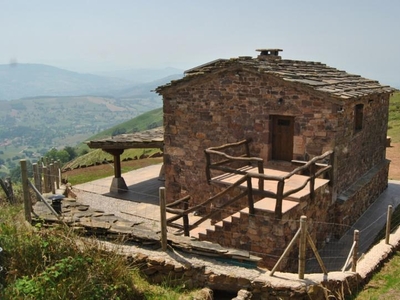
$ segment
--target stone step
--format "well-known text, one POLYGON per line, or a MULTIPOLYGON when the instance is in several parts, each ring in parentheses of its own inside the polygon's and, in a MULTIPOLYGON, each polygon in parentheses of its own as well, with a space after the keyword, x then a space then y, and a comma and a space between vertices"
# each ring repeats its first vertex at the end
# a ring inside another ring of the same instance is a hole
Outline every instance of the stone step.
MULTIPOLYGON (((235 222, 240 222, 241 214, 249 214, 249 209, 247 207, 232 215, 227 217, 211 226, 208 228, 200 228, 192 230, 191 233, 195 231, 199 239, 206 239, 208 234, 212 234, 212 233, 220 230, 224 230, 230 227, 231 224, 235 222)), ((266 197, 258 201, 254 204, 254 208, 261 211, 273 213, 275 212, 276 199, 266 197)), ((294 201, 291 199, 284 199, 282 202, 282 215, 299 205, 299 201, 294 201)))

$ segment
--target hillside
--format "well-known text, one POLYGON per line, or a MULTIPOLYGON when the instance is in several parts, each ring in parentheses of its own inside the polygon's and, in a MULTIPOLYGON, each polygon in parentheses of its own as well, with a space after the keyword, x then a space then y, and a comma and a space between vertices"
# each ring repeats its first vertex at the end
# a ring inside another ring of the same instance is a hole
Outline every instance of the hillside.
POLYGON ((109 137, 116 134, 129 133, 137 132, 157 127, 162 126, 163 118, 163 111, 162 107, 155 109, 142 114, 132 119, 114 126, 88 138, 87 141, 109 137))
MULTIPOLYGON (((132 119, 114 126, 98 133, 86 139, 85 141, 95 140, 110 137, 114 135, 125 133, 130 133, 137 132, 157 127, 162 126, 163 122, 163 111, 161 107, 142 114, 132 119)), ((89 150, 89 148, 84 142, 78 145, 78 152, 80 153, 84 150, 89 150)), ((98 161, 96 157, 91 157, 89 152, 88 159, 88 165, 93 161, 98 161)), ((136 153, 132 155, 130 154, 126 157, 132 157, 136 155, 136 153)), ((98 155, 93 153, 92 155, 98 155)), ((97 151, 96 149, 92 152, 97 151)))
POLYGON ((104 73, 108 76, 78 73, 51 66, 40 64, 8 64, 6 65, 0 65, 0 100, 10 100, 31 97, 55 96, 53 97, 90 95, 95 96, 121 97, 146 96, 157 86, 178 78, 182 77, 183 71, 174 68, 156 69, 143 69, 104 73))
POLYGON ((89 95, 109 95, 110 91, 123 89, 132 85, 131 81, 118 78, 113 78, 89 74, 84 74, 70 71, 46 65, 38 64, 11 64, 9 65, 0 65, 0 100, 6 100, 17 99, 26 97, 47 96, 66 96, 89 95))

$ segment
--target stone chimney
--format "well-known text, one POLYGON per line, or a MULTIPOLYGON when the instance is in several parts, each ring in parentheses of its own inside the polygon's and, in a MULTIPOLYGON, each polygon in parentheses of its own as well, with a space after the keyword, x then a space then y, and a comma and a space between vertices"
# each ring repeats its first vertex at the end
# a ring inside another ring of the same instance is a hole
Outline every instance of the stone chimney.
POLYGON ((284 50, 280 49, 257 49, 255 50, 260 52, 260 53, 257 58, 260 60, 276 60, 281 59, 281 56, 279 56, 279 52, 284 50))

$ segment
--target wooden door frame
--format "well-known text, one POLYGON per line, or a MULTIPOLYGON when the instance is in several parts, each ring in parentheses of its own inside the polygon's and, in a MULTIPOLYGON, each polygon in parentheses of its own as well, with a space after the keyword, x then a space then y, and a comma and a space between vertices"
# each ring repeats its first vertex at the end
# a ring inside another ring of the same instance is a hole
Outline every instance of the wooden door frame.
POLYGON ((293 158, 294 134, 294 125, 295 117, 286 115, 270 115, 270 120, 271 128, 270 132, 271 136, 271 159, 276 160, 291 161, 293 158), (278 140, 279 132, 277 132, 277 126, 278 120, 282 120, 282 126, 288 126, 288 131, 284 130, 285 136, 280 136, 281 140, 278 140), (284 124, 289 120, 289 126, 284 124), (284 146, 281 144, 285 144, 284 146))

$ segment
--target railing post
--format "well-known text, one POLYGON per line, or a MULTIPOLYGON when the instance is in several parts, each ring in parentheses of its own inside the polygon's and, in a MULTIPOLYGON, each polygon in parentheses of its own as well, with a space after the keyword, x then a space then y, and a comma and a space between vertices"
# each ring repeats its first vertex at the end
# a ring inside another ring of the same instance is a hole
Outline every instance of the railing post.
POLYGON ((60 187, 60 161, 58 160, 54 162, 55 174, 56 188, 59 189, 60 187))
MULTIPOLYGON (((188 236, 190 235, 189 224, 189 218, 188 214, 185 213, 183 216, 184 236, 188 236)), ((189 205, 188 200, 187 200, 183 202, 183 210, 186 211, 189 207, 189 205)))
POLYGON ((276 201, 275 214, 276 218, 281 219, 282 215, 282 206, 283 198, 284 184, 284 180, 280 180, 282 181, 278 181, 277 188, 277 196, 276 201))
POLYGON ((301 216, 300 221, 300 230, 299 251, 298 273, 299 279, 304 279, 305 268, 306 258, 306 252, 307 232, 307 217, 305 216, 301 216))
POLYGON ((160 187, 159 190, 160 213, 161 217, 160 216, 161 230, 161 241, 162 251, 166 251, 167 249, 167 235, 166 206, 165 191, 165 187, 160 187))
POLYGON ((386 229, 385 242, 387 244, 389 244, 390 235, 391 227, 391 222, 393 210, 393 206, 391 205, 388 206, 387 215, 386 229))
POLYGON ((52 194, 55 194, 55 174, 54 169, 55 171, 54 165, 52 162, 49 167, 50 175, 50 180, 49 180, 51 187, 50 187, 52 194))
MULTIPOLYGON (((39 185, 39 176, 38 165, 37 163, 33 163, 32 165, 33 169, 34 183, 35 187, 39 190, 40 190, 39 185)), ((40 199, 39 195, 36 195, 37 199, 37 201, 40 201, 40 199)))
POLYGON ((254 208, 253 192, 251 179, 252 179, 251 177, 247 175, 247 184, 248 200, 249 214, 253 214, 255 213, 254 208))
MULTIPOLYGON (((259 174, 264 174, 264 170, 263 161, 260 161, 256 164, 258 164, 258 170, 259 174)), ((264 191, 264 179, 260 177, 259 180, 259 189, 261 192, 264 191)))
POLYGON ((49 179, 47 167, 45 164, 42 169, 43 169, 44 185, 43 191, 44 193, 48 193, 49 191, 49 179))
POLYGON ((354 244, 354 249, 352 255, 352 272, 356 272, 358 257, 359 239, 359 230, 354 230, 354 238, 353 236, 354 244))
POLYGON ((309 171, 310 169, 310 196, 311 200, 314 200, 315 198, 315 176, 316 168, 315 163, 312 163, 310 166, 309 171))
POLYGON ((43 184, 42 180, 43 168, 43 164, 41 160, 38 160, 38 184, 39 182, 37 189, 38 187, 38 189, 42 194, 43 190, 43 184))
POLYGON ((32 222, 31 212, 32 210, 32 205, 29 192, 28 178, 27 169, 27 165, 26 160, 20 160, 21 172, 21 176, 23 192, 24 204, 25 220, 30 223, 32 222))
POLYGON ((206 176, 208 184, 210 184, 211 180, 210 166, 211 162, 210 154, 205 150, 206 162, 206 176))

